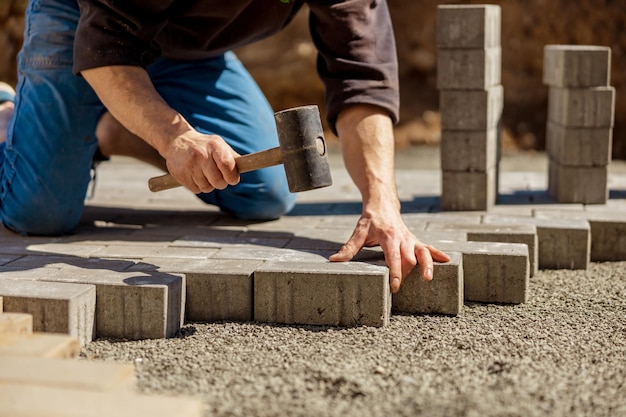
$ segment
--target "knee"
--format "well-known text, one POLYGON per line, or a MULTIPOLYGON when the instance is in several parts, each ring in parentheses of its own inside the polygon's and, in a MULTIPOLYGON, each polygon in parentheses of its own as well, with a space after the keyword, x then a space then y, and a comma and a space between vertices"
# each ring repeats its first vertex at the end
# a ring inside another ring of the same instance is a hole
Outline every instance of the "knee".
POLYGON ((2 222, 5 227, 13 231, 23 235, 46 236, 58 236, 70 233, 76 228, 80 220, 82 210, 74 210, 67 208, 54 208, 47 204, 42 205, 30 204, 28 206, 22 205, 17 209, 7 204, 3 204, 3 209, 1 215, 2 222))
POLYGON ((242 182, 235 186, 207 194, 198 194, 200 198, 207 203, 216 205, 226 212, 241 220, 271 220, 276 219, 288 213, 295 206, 296 195, 289 192, 286 182, 276 178, 272 181, 248 182, 246 175, 253 173, 242 174, 242 182))
POLYGON ((243 220, 273 220, 281 217, 291 211, 295 205, 296 198, 294 194, 286 193, 263 193, 254 198, 247 204, 240 205, 231 209, 234 216, 243 220))

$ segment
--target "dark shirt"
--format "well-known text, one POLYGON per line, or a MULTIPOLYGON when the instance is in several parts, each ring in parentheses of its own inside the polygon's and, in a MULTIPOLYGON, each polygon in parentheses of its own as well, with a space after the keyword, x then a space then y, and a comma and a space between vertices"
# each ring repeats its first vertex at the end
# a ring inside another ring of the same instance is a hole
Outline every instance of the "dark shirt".
POLYGON ((81 14, 76 35, 74 69, 76 73, 87 69, 111 65, 147 66, 159 57, 181 60, 191 60, 208 58, 267 37, 283 29, 293 18, 306 1, 310 9, 310 28, 313 41, 319 52, 317 68, 325 87, 329 123, 333 129, 338 114, 350 104, 374 104, 386 109, 394 121, 398 120, 399 98, 395 42, 386 0, 205 0, 201 1, 183 0, 78 0, 81 14))

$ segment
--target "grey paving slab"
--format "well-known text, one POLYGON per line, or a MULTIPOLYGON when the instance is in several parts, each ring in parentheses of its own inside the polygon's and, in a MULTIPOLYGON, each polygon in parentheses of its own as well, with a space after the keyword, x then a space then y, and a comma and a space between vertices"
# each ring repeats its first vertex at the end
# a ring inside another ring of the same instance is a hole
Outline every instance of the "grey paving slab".
MULTIPOLYGON (((537 273, 538 269, 538 246, 537 229, 535 225, 528 224, 520 225, 510 225, 506 226, 483 224, 479 225, 451 224, 432 223, 428 225, 427 232, 433 231, 448 232, 465 232, 468 241, 485 242, 518 243, 527 245, 529 254, 529 273, 531 277, 537 273)), ((442 236, 441 239, 446 239, 442 236)))
POLYGON ((496 127, 500 122, 503 106, 503 89, 502 85, 497 85, 488 88, 484 91, 472 90, 439 90, 439 104, 441 115, 441 124, 442 130, 459 130, 463 131, 478 130, 485 131, 496 127))
POLYGON ((525 244, 482 242, 458 242, 441 240, 433 243, 440 249, 447 252, 461 252, 463 256, 463 266, 464 296, 466 301, 470 301, 486 303, 509 303, 516 304, 528 302, 529 272, 529 261, 528 248, 525 244))
POLYGON ((388 268, 355 262, 345 263, 289 263, 271 262, 257 269, 254 275, 254 321, 275 323, 317 325, 348 326, 385 326, 389 321, 391 302, 388 268))
POLYGON ((184 317, 185 295, 185 281, 183 275, 155 272, 122 272, 90 269, 68 266, 59 270, 56 274, 47 276, 44 280, 56 283, 89 284, 94 287, 97 297, 95 307, 95 332, 97 337, 105 337, 135 339, 164 338, 173 336, 181 327, 184 317))
POLYGON ((76 283, 63 283, 0 279, 0 294, 3 298, 5 312, 27 313, 33 315, 33 329, 37 332, 60 333, 77 337, 83 345, 93 340, 95 326, 96 290, 95 286, 76 283))
POLYGON ((217 321, 253 321, 253 274, 255 270, 263 265, 264 261, 248 260, 207 260, 201 270, 197 264, 194 269, 183 269, 186 279, 186 318, 190 321, 212 322, 217 321))
POLYGON ((283 262, 305 262, 326 263, 328 256, 333 252, 329 252, 318 250, 302 250, 271 248, 260 248, 232 247, 230 248, 222 248, 211 258, 216 259, 229 259, 252 260, 261 260, 283 262))
POLYGON ((458 315, 462 313, 464 301, 464 290, 462 254, 457 252, 449 252, 450 261, 446 263, 435 262, 433 272, 434 278, 430 281, 424 281, 420 273, 419 268, 415 268, 404 281, 398 293, 392 295, 392 312, 418 314, 429 314, 458 315))
POLYGON ((2 266, 10 263, 20 258, 22 256, 20 255, 0 255, 0 266, 2 266))
POLYGON ((257 233, 255 236, 241 235, 234 237, 229 236, 221 237, 198 235, 188 235, 174 241, 168 246, 171 248, 210 248, 217 249, 229 247, 240 247, 245 246, 261 248, 263 247, 276 248, 280 248, 285 247, 292 238, 286 238, 279 235, 275 237, 259 237, 257 233))
POLYGON ((603 46, 583 45, 545 45, 544 50, 543 77, 543 84, 558 87, 576 88, 585 87, 608 86, 610 82, 611 56, 611 48, 603 46))
POLYGON ((499 46, 501 37, 501 8, 497 5, 438 5, 437 12, 437 46, 440 48, 481 48, 499 46))
POLYGON ((92 257, 105 258, 140 259, 148 257, 170 257, 177 258, 204 259, 212 257, 217 251, 217 249, 195 247, 174 247, 170 246, 164 247, 160 247, 137 245, 130 246, 124 245, 111 245, 100 248, 91 254, 92 257))
POLYGON ((613 129, 608 127, 602 128, 570 128, 559 125, 553 122, 548 122, 547 127, 546 143, 547 151, 551 159, 562 165, 569 166, 607 166, 611 161, 611 156, 613 133, 613 129))
POLYGON ((608 170, 607 166, 566 166, 551 160, 549 166, 548 190, 550 194, 557 202, 566 203, 599 204, 605 204, 609 198, 608 179, 608 170))
MULTIPOLYGON (((0 280, 21 280, 36 281, 48 275, 56 273, 59 268, 42 265, 32 268, 12 267, 7 265, 0 267, 0 280)), ((41 257, 36 257, 37 260, 46 259, 41 257)))
POLYGON ((610 128, 614 126, 615 98, 615 87, 595 87, 579 89, 570 89, 554 87, 549 87, 548 106, 548 119, 563 126, 572 127, 595 128, 605 127, 610 128))
POLYGON ((535 217, 542 218, 542 217, 553 218, 556 216, 563 218, 574 218, 587 220, 590 226, 591 240, 591 245, 590 260, 593 262, 616 261, 622 261, 626 260, 626 209, 619 211, 610 211, 606 210, 600 211, 562 211, 542 209, 536 209, 534 212, 535 217))
POLYGON ((497 128, 480 131, 455 131, 443 130, 441 133, 441 169, 444 171, 454 171, 485 172, 497 165, 497 145, 499 138, 497 128))
POLYGON ((35 271, 38 271, 42 268, 53 268, 59 269, 69 265, 94 270, 122 271, 132 266, 134 262, 129 260, 100 258, 88 258, 65 256, 49 255, 51 256, 24 256, 4 266, 14 270, 23 270, 26 276, 28 272, 35 278, 37 278, 35 271))
POLYGON ((500 47, 496 47, 467 49, 439 49, 437 53, 437 88, 440 90, 485 90, 495 85, 501 84, 502 51, 500 47))
POLYGON ((538 269, 588 269, 590 258, 591 235, 589 222, 582 219, 564 219, 557 216, 550 218, 537 218, 521 216, 483 215, 483 222, 487 224, 512 225, 528 224, 535 225, 537 229, 538 245, 538 269))
POLYGON ((463 210, 474 210, 487 211, 496 203, 497 187, 496 169, 494 167, 485 172, 469 172, 443 171, 442 176, 442 186, 440 202, 440 206, 442 210, 456 211, 463 210))

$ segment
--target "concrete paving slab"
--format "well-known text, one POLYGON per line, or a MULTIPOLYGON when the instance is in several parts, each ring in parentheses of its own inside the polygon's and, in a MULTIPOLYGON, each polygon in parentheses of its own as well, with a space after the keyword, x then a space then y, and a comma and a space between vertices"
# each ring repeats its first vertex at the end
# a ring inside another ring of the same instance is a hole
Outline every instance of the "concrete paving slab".
POLYGON ((44 417, 62 416, 67 417, 102 417, 106 416, 127 417, 145 416, 158 417, 201 417, 204 412, 204 406, 200 400, 189 398, 180 398, 123 393, 99 392, 36 386, 14 385, 0 385, 0 408, 6 416, 21 417, 33 416, 44 417), (37 397, 37 401, 31 400, 37 397))
POLYGON ((76 283, 45 282, 24 280, 9 280, 1 279, 0 284, 0 293, 3 297, 5 312, 25 313, 33 315, 33 330, 37 332, 62 333, 78 338, 83 345, 93 340, 94 332, 96 297, 96 286, 76 283))
POLYGON ((608 179, 608 166, 566 166, 551 160, 549 164, 549 170, 548 191, 557 202, 566 203, 597 204, 605 204, 609 198, 608 179))
MULTIPOLYGON (((529 253, 530 277, 534 276, 538 270, 538 242, 536 226, 528 224, 524 225, 511 225, 505 226, 484 224, 478 225, 433 223, 428 225, 427 232, 434 231, 438 231, 443 233, 450 232, 461 232, 465 233, 468 241, 485 242, 516 243, 527 244, 529 253)), ((443 236, 439 239, 446 239, 443 236)))
POLYGON ((301 250, 274 248, 259 248, 233 247, 231 248, 221 248, 213 257, 213 259, 257 260, 284 262, 305 262, 326 263, 331 252, 316 250, 301 250))
MULTIPOLYGON (((79 339, 65 334, 43 333, 36 332, 31 334, 0 333, 0 357, 31 356, 46 358, 74 358, 79 354, 81 346, 79 339)), ((0 410, 4 410, 1 406, 0 410)))
POLYGON ((264 261, 250 260, 208 260, 201 269, 197 267, 192 270, 186 268, 181 270, 186 276, 186 317, 188 321, 212 322, 217 321, 253 321, 254 290, 253 275, 255 270, 263 265, 264 261))
POLYGON ((549 87, 548 106, 548 120, 563 126, 571 127, 594 128, 612 128, 614 124, 615 100, 615 88, 610 86, 605 87, 595 87, 579 89, 570 89, 554 87, 549 87))
POLYGON ((464 211, 468 210, 487 211, 495 204, 497 195, 497 186, 496 169, 494 167, 485 172, 469 172, 443 171, 442 176, 442 186, 440 202, 440 206, 442 210, 451 211, 464 211))
POLYGON ((582 219, 564 219, 557 216, 550 218, 538 218, 519 216, 485 215, 482 222, 488 224, 511 225, 529 224, 536 225, 539 251, 538 256, 538 269, 587 269, 590 261, 591 232, 589 223, 582 219))
POLYGON ((453 130, 467 131, 476 130, 485 131, 497 127, 501 118, 503 106, 503 89, 502 85, 497 85, 488 88, 484 91, 474 90, 439 90, 441 117, 441 124, 442 130, 453 130))
POLYGON ((501 84, 502 51, 500 46, 485 48, 474 48, 470 49, 464 48, 439 49, 437 53, 437 88, 440 90, 486 90, 492 86, 501 84))
POLYGON ((136 339, 164 338, 171 337, 180 329, 184 318, 185 294, 185 281, 183 275, 155 272, 125 272, 93 270, 69 266, 59 270, 56 274, 48 276, 44 280, 60 284, 73 283, 88 284, 94 287, 97 298, 95 305, 95 333, 97 337, 136 339))
POLYGON ((499 303, 516 304, 528 302, 529 272, 528 247, 523 244, 484 242, 458 242, 441 240, 433 243, 440 249, 446 252, 461 252, 463 256, 463 266, 464 296, 466 301, 470 301, 486 303, 499 303))
POLYGON ((585 166, 589 167, 602 166, 607 166, 611 161, 611 157, 613 134, 613 129, 608 127, 600 128, 574 128, 562 126, 549 121, 547 125, 546 142, 547 151, 550 158, 561 165, 570 166, 585 166))
POLYGON ((391 305, 391 296, 389 288, 389 274, 387 268, 368 264, 352 262, 348 263, 302 263, 271 262, 260 267, 254 274, 254 321, 276 323, 310 325, 357 326, 363 325, 379 327, 388 325, 391 305))
POLYGON ((550 86, 572 88, 608 86, 610 82, 611 52, 611 47, 586 45, 545 45, 544 50, 543 83, 550 86))
POLYGON ((441 170, 446 171, 475 172, 485 172, 497 165, 497 147, 499 136, 497 128, 481 131, 457 131, 443 130, 441 133, 441 170))
POLYGON ((118 391, 133 392, 136 382, 134 365, 130 364, 110 363, 70 359, 44 358, 20 356, 0 356, 0 384, 36 386, 103 392, 118 391))
POLYGON ((450 261, 446 263, 435 262, 433 272, 435 278, 431 281, 424 281, 420 273, 419 268, 415 268, 404 281, 398 293, 392 295, 392 311, 397 313, 420 314, 438 314, 455 316, 462 313, 464 301, 464 288, 462 254, 458 252, 449 252, 450 261))
POLYGON ((437 46, 440 48, 481 48, 499 46, 501 42, 501 8, 497 5, 438 5, 437 12, 437 46))
POLYGON ((626 210, 616 211, 610 211, 606 210, 600 211, 569 211, 563 212, 553 209, 534 209, 534 216, 538 218, 553 218, 556 216, 563 218, 573 218, 586 220, 590 224, 591 244, 590 260, 593 262, 622 261, 626 260, 626 210))
POLYGON ((108 245, 99 249, 91 254, 92 257, 103 258, 141 259, 148 257, 167 257, 178 258, 201 259, 206 259, 212 257, 217 251, 208 248, 176 247, 169 246, 165 247, 158 247, 138 245, 129 246, 127 245, 108 245))
POLYGON ((2 312, 0 308, 0 333, 32 334, 33 330, 33 320, 31 314, 19 313, 14 313, 2 312))

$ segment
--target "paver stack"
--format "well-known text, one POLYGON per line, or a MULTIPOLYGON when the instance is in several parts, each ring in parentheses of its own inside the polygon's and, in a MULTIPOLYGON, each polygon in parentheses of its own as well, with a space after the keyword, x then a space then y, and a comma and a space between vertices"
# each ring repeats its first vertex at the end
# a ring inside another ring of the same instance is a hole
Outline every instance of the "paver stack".
POLYGON ((437 25, 438 68, 437 85, 440 92, 440 103, 442 130, 441 147, 442 185, 441 210, 486 210, 494 204, 497 193, 499 128, 503 105, 503 88, 501 84, 501 48, 500 44, 501 22, 501 8, 496 5, 439 5, 437 25))
POLYGON ((611 157, 612 132, 614 116, 615 89, 609 85, 611 56, 609 47, 570 45, 547 45, 544 49, 544 69, 543 82, 549 86, 549 94, 546 148, 550 159, 548 188, 550 193, 558 203, 606 204, 608 196, 608 167, 611 157))

